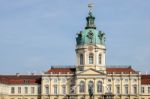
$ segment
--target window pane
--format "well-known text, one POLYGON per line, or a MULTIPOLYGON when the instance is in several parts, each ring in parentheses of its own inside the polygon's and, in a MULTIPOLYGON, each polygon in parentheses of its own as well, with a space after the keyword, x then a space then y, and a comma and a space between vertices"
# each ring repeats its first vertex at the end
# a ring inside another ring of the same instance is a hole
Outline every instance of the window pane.
POLYGON ((93 53, 89 54, 89 64, 93 64, 93 54, 91 54, 93 53))
POLYGON ((83 65, 83 54, 80 54, 80 65, 83 65))

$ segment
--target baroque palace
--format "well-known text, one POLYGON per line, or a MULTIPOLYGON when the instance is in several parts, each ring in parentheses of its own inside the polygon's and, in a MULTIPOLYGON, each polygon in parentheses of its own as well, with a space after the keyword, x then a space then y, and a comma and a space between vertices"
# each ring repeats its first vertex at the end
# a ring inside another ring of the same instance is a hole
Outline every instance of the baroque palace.
POLYGON ((116 66, 111 67, 106 65, 105 60, 106 49, 105 46, 105 34, 102 32, 97 30, 95 23, 95 18, 91 10, 91 4, 88 5, 90 9, 87 17, 86 18, 86 22, 87 20, 86 26, 84 30, 77 33, 76 42, 76 49, 77 62, 76 66, 70 66, 66 67, 62 66, 51 66, 51 68, 42 74, 38 75, 30 74, 32 75, 22 75, 18 74, 14 75, 0 75, 0 99, 150 99, 150 75, 145 75, 135 70, 130 66, 123 67, 123 66, 118 67, 116 66))

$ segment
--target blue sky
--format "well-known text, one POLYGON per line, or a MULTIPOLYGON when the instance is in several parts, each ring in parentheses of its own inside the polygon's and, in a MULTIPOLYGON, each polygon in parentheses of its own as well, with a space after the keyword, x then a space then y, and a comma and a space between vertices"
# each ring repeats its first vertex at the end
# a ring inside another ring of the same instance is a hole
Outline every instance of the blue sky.
MULTIPOLYGON (((0 69, 0 74, 14 74, 18 72, 23 73, 37 72, 41 72, 49 69, 51 65, 76 65, 75 46, 75 41, 76 33, 84 29, 86 22, 85 18, 88 13, 88 7, 87 9, 88 0, 0 0, 0 69)), ((102 31, 106 33, 106 42, 107 52, 106 63, 109 65, 132 65, 136 70, 144 72, 150 72, 150 15, 149 11, 150 7, 150 0, 93 0, 94 5, 93 12, 96 18, 96 23, 97 29, 102 31)))

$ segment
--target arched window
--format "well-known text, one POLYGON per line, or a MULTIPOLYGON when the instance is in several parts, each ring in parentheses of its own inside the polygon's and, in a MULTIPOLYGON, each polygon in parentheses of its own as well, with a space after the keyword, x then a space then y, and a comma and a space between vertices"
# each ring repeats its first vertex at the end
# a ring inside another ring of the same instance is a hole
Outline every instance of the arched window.
POLYGON ((81 81, 80 84, 79 92, 82 93, 86 92, 85 91, 85 85, 84 81, 81 81))
POLYGON ((93 64, 93 54, 91 52, 89 55, 89 64, 93 64))
POLYGON ((102 64, 102 54, 99 54, 99 64, 102 64))
POLYGON ((99 81, 97 83, 97 91, 98 93, 102 92, 102 83, 103 82, 99 81))
POLYGON ((93 93, 94 89, 93 91, 94 88, 94 84, 93 81, 89 81, 88 86, 88 90, 91 90, 93 93))
POLYGON ((80 65, 83 65, 83 54, 80 54, 80 65))

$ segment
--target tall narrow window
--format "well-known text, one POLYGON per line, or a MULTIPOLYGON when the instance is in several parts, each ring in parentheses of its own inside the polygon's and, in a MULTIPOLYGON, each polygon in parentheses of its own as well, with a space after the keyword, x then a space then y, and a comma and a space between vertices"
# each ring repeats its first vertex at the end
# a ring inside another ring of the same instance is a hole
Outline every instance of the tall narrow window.
POLYGON ((120 94, 120 86, 118 85, 116 85, 116 93, 119 94, 120 94))
POLYGON ((135 85, 134 84, 133 89, 134 94, 137 94, 137 85, 135 85))
POLYGON ((89 55, 89 64, 93 64, 93 54, 91 52, 89 55))
POLYGON ((93 93, 94 89, 94 85, 93 81, 89 81, 88 85, 88 89, 89 93, 93 93))
POLYGON ((150 87, 148 87, 148 93, 150 93, 150 87))
POLYGON ((54 85, 54 94, 57 94, 57 85, 54 85))
POLYGON ((145 90, 143 86, 141 89, 141 93, 145 93, 145 90))
POLYGON ((18 87, 18 92, 20 95, 21 91, 21 87, 18 87))
POLYGON ((102 64, 102 54, 99 54, 99 64, 102 64))
POLYGON ((35 91, 34 87, 31 87, 31 93, 34 94, 35 92, 35 91))
POLYGON ((25 94, 29 93, 28 92, 28 87, 25 87, 25 94))
POLYGON ((13 87, 11 87, 11 94, 14 94, 15 92, 15 88, 13 87))
POLYGON ((111 91, 112 89, 111 85, 107 85, 107 89, 108 93, 109 93, 113 92, 111 91))
POLYGON ((80 65, 83 65, 83 54, 80 54, 80 65))
POLYGON ((86 92, 85 91, 85 85, 84 81, 81 81, 80 84, 79 92, 82 93, 86 92))
POLYGON ((62 87, 62 94, 66 94, 66 86, 64 84, 62 87))
POLYGON ((97 86, 97 91, 98 93, 102 92, 102 82, 100 81, 98 81, 97 86))
POLYGON ((125 94, 128 94, 128 85, 125 85, 125 94))
POLYGON ((47 84, 45 87, 45 93, 48 94, 49 94, 49 86, 47 84))
POLYGON ((42 88, 38 87, 38 93, 41 93, 41 89, 42 88))

